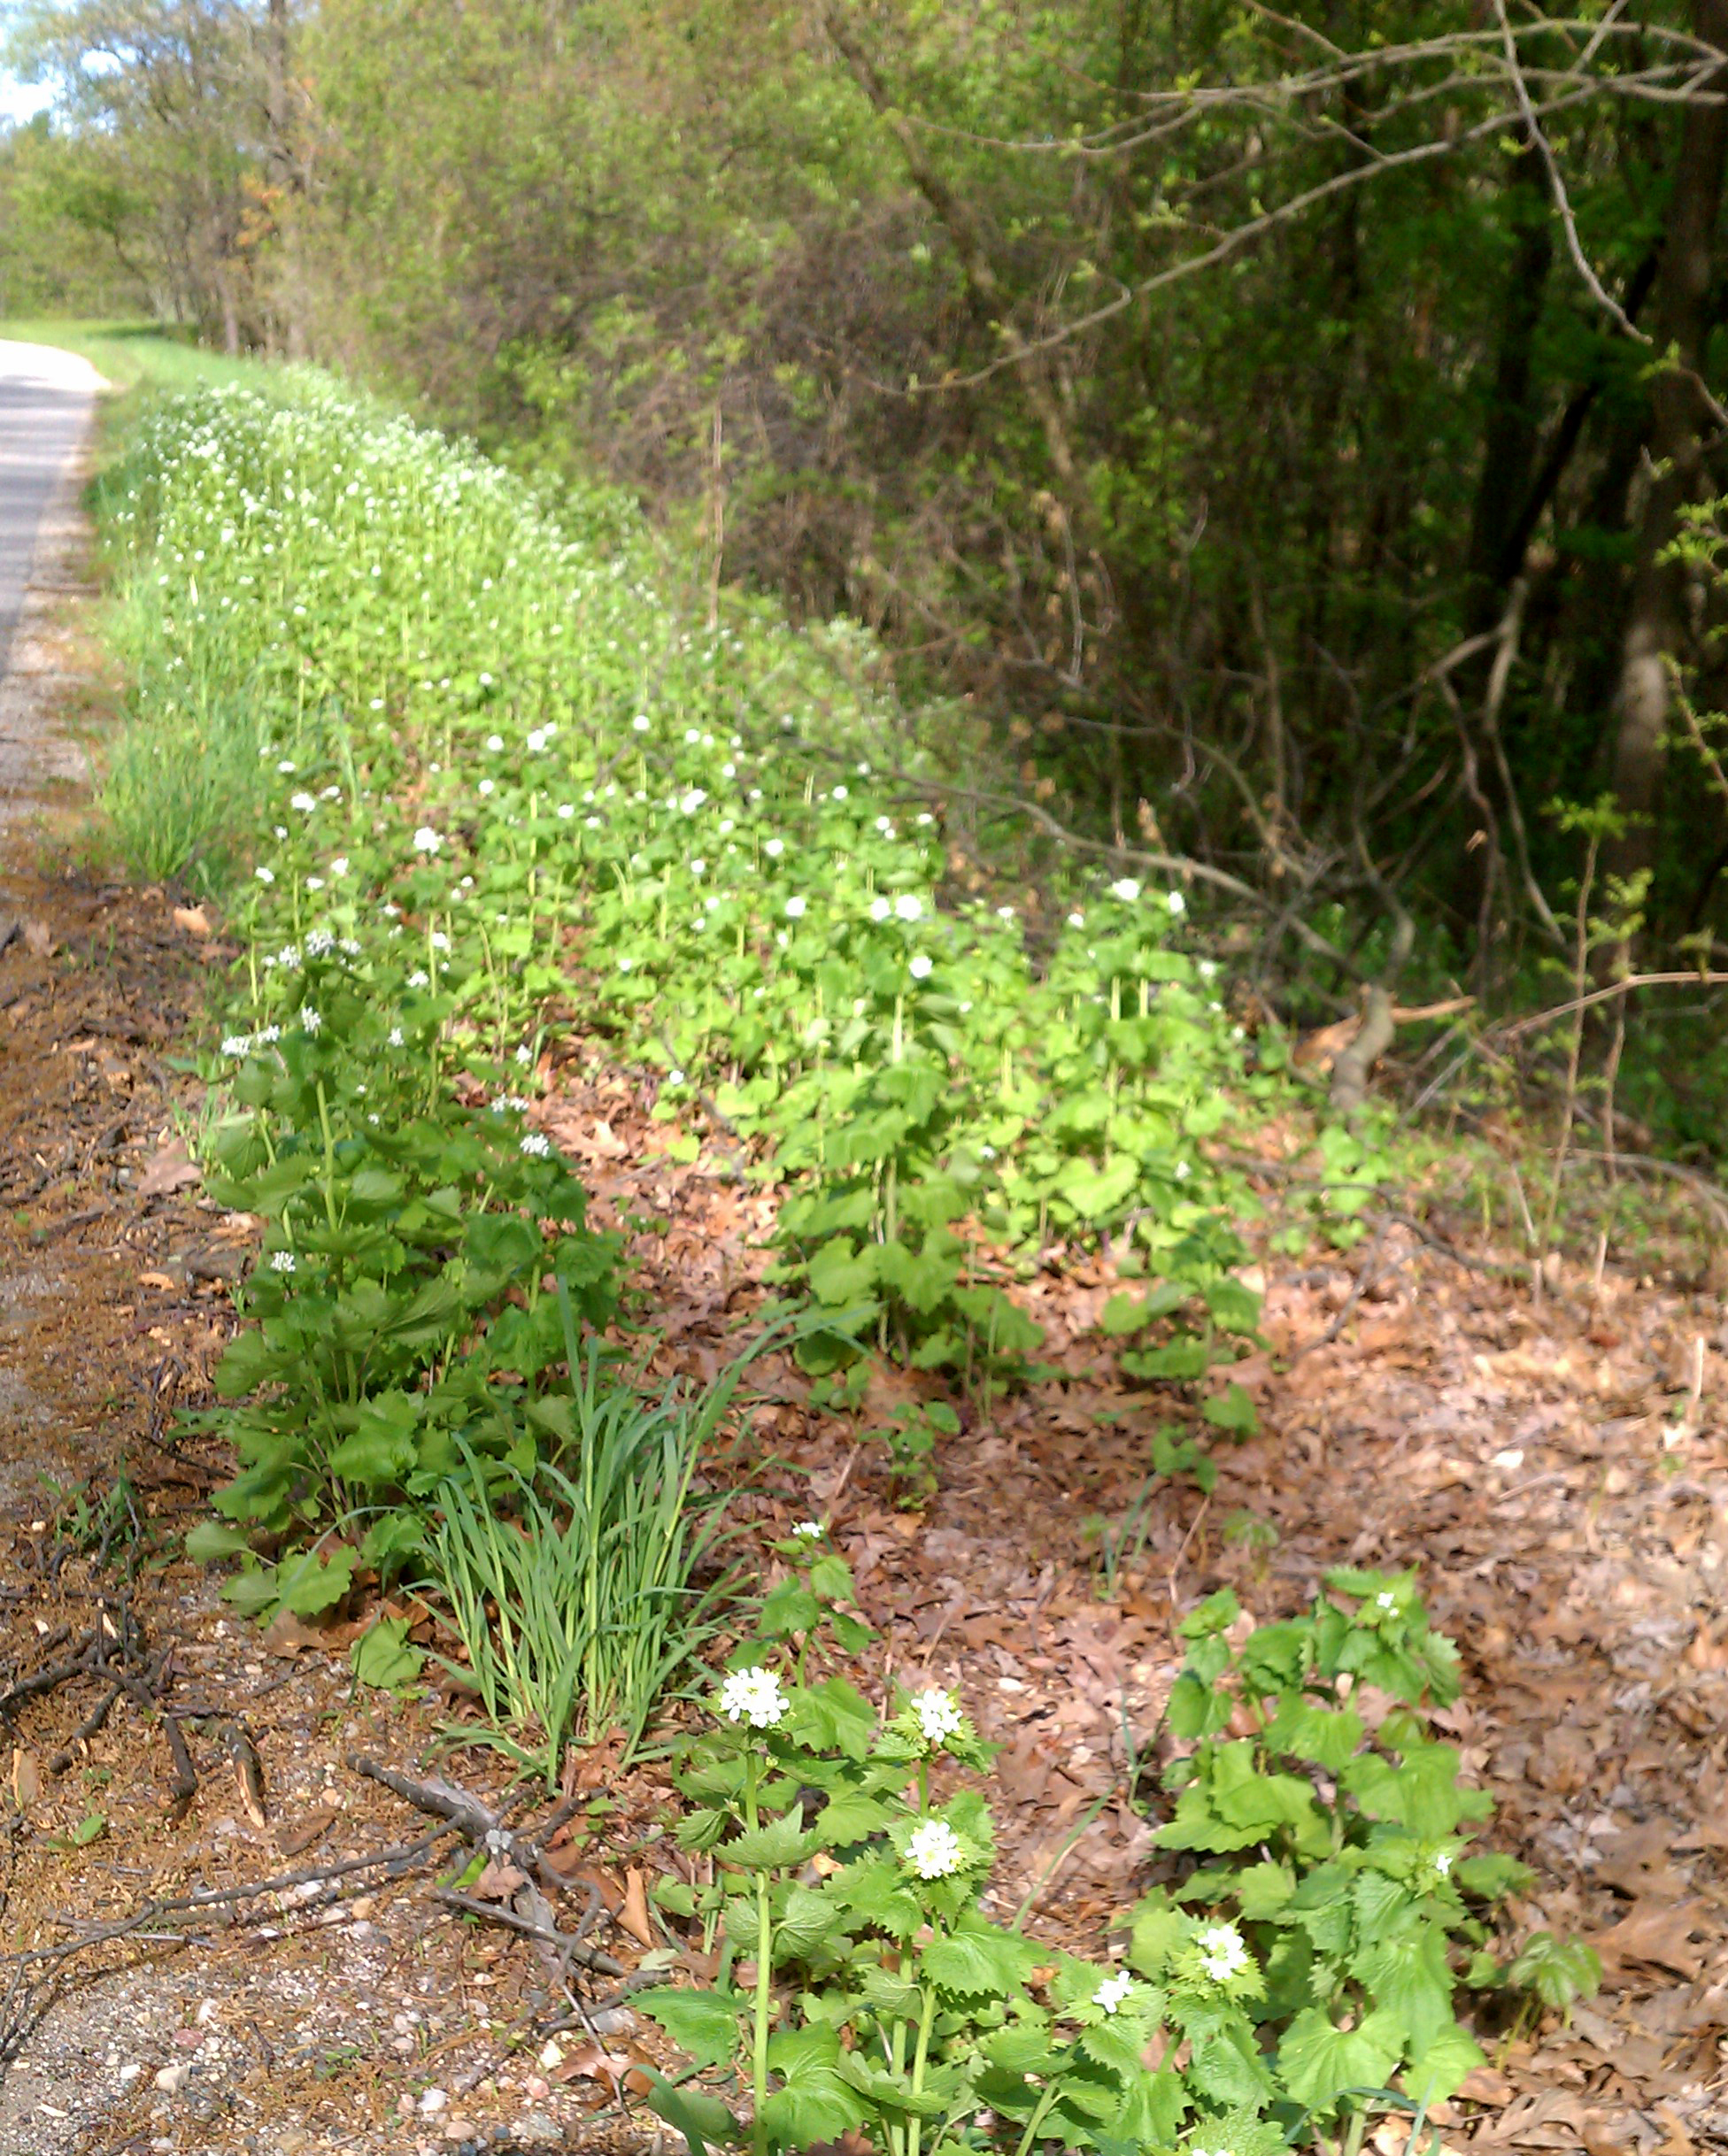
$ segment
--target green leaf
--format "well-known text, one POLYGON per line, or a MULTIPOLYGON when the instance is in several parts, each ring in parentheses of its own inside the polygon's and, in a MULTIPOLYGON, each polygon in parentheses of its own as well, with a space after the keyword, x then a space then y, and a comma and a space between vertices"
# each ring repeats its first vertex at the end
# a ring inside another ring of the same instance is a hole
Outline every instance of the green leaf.
POLYGON ((1203 1419, 1213 1426, 1243 1438, 1252 1435, 1258 1429, 1258 1415, 1253 1398, 1239 1383, 1231 1381, 1222 1394, 1215 1396, 1202 1404, 1201 1412, 1203 1419))
POLYGON ((1487 2062, 1477 2043, 1455 2021, 1447 2022, 1407 2067, 1402 2077, 1404 2089, 1424 2110, 1453 2096, 1470 2072, 1487 2062))
POLYGON ((275 1591, 283 1607, 300 1616, 312 1616, 334 1606, 351 1587, 357 1553, 351 1546, 338 1545, 328 1558, 312 1550, 282 1559, 276 1570, 275 1591))
POLYGON ((378 1620, 353 1643, 350 1659, 357 1681, 383 1690, 397 1691, 416 1682, 424 1667, 425 1654, 407 1640, 412 1623, 408 1618, 387 1617, 378 1620))
POLYGON ((250 1536, 244 1531, 216 1521, 204 1521, 189 1530, 184 1539, 187 1557, 194 1562, 207 1564, 243 1552, 250 1548, 250 1536))
POLYGON ((795 1808, 765 1827, 744 1831, 719 1845, 714 1853, 722 1862, 752 1870, 789 1869, 805 1862, 820 1843, 820 1835, 805 1827, 801 1812, 795 1808))
MULTIPOLYGON (((711 1990, 659 1988, 637 1995, 640 2009, 659 2023, 674 2043, 704 2068, 729 2066, 737 2056, 740 2040, 740 2015, 744 2002, 735 1995, 711 1990)), ((660 2115, 676 2124, 663 2110, 660 2115)))
POLYGON ((938 1937, 924 1952, 920 1963, 924 1973, 942 1991, 957 1996, 1005 1998, 1018 1989, 1040 1956, 1030 1942, 1014 1933, 991 1925, 979 1917, 963 1918, 945 1937, 938 1937))
POLYGON ((1355 2029, 1338 2029, 1324 2011, 1310 2007, 1296 2016, 1283 2037, 1277 2051, 1279 2075, 1286 2092, 1297 2101, 1323 2113, 1347 2090, 1383 2087, 1401 2055, 1401 2030, 1395 2017, 1370 2012, 1355 2029))
POLYGON ((706 2156, 709 2147, 727 2145, 740 2139, 739 2129, 730 2113, 719 2099, 698 2091, 678 2088, 657 2075, 644 2098, 648 2106, 684 2139, 690 2156, 706 2156))
POLYGON ((837 2069, 841 2054, 838 2030, 820 2026, 775 2033, 768 2044, 768 2065, 783 2083, 764 2106, 763 2117, 773 2138, 783 2147, 808 2149, 814 2142, 833 2141, 865 2122, 866 2108, 837 2069))
POLYGON ((74 1847, 87 1847, 106 1833, 108 1823, 106 1816, 99 1813, 92 1813, 88 1814, 71 1829, 68 1838, 74 1847))
POLYGON ((1435 2039, 1449 2021, 1452 1984, 1444 1929, 1439 1924, 1418 1919, 1408 1921, 1402 1929, 1376 1938, 1370 1934, 1362 1951, 1352 1960, 1351 1968, 1378 2008, 1400 2022, 1406 2049, 1420 2052, 1435 2039))

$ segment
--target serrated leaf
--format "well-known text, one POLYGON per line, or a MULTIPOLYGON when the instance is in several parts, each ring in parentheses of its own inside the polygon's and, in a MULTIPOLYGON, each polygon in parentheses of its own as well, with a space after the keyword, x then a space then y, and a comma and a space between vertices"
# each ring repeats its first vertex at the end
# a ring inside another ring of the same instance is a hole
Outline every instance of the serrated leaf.
POLYGON ((925 1975, 942 1990, 954 1996, 1005 1998, 1018 1988, 1040 1957, 1030 1941, 978 1919, 967 1919, 945 1937, 938 1937, 924 1951, 920 1966, 925 1975))
POLYGON ((819 1833, 805 1827, 800 1811, 794 1809, 766 1826, 744 1831, 718 1846, 714 1853, 724 1863, 752 1870, 791 1868, 805 1862, 820 1843, 819 1833))
POLYGON ((1354 2029, 1339 2029, 1323 2009, 1308 2008, 1295 2017, 1277 2047, 1278 2073, 1287 2095, 1317 2111, 1327 2111, 1346 2090, 1383 2087, 1401 2055, 1400 2031, 1395 2018, 1371 2012, 1354 2029))
POLYGON ((675 2044, 705 2068, 729 2066, 738 2052, 742 2001, 734 1995, 710 1990, 658 1988, 638 1994, 638 2006, 663 2029, 675 2044))
POLYGON ((1484 2052, 1470 2035, 1454 2021, 1448 2022, 1406 2068, 1401 2079, 1406 2091, 1424 2110, 1452 2097, 1472 2071, 1486 2063, 1484 2052))
POLYGON ((209 1564, 246 1552, 250 1547, 250 1536, 241 1529, 213 1520, 201 1521, 187 1533, 185 1539, 186 1554, 192 1562, 209 1564))

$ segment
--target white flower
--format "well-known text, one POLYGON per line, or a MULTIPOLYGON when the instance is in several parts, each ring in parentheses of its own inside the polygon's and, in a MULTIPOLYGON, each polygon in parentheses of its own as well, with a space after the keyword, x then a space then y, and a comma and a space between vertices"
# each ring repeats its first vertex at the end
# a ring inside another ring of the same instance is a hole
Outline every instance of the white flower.
POLYGON ((1083 912, 1076 911, 1068 915, 1068 924, 1075 928, 1084 928, 1084 917, 1083 912))
POLYGON ((784 842, 777 838, 771 838, 765 843, 763 851, 770 859, 778 859, 784 852, 784 842))
POLYGON ((1436 1853, 1433 1859, 1434 1868, 1438 1875, 1443 1878, 1448 1876, 1452 1867, 1453 1859, 1450 1852, 1443 1851, 1436 1853))
POLYGON ((1017 918, 1014 908, 1011 905, 1005 905, 997 908, 997 917, 1003 921, 1013 921, 1017 918))
POLYGON ((698 788, 691 788, 680 797, 677 805, 681 812, 688 817, 695 815, 707 799, 706 792, 698 788))
POLYGON ((1111 894, 1122 902, 1131 904, 1139 897, 1142 887, 1139 882, 1130 878, 1122 878, 1114 882, 1110 887, 1111 894))
POLYGON ((917 1877, 930 1882, 945 1877, 962 1868, 966 1860, 964 1849, 953 1829, 944 1821, 933 1820, 925 1821, 914 1832, 907 1844, 905 1861, 917 1877))
POLYGON ((505 744, 501 735, 495 733, 487 737, 485 744, 488 751, 496 753, 503 751, 505 744))
POLYGON ((1376 1598, 1377 1606, 1384 1611, 1393 1612, 1397 1607, 1395 1597, 1389 1591, 1381 1591, 1376 1598))
POLYGON ((697 745, 702 738, 699 728, 691 727, 686 728, 683 736, 684 745, 697 745))
POLYGON ((315 1007, 305 1006, 299 1014, 301 1027, 307 1035, 315 1036, 320 1031, 322 1021, 320 1013, 315 1007))
POLYGON ((551 1142, 544 1133, 536 1131, 525 1134, 520 1143, 520 1149, 522 1153, 533 1158, 546 1158, 551 1153, 551 1142))
POLYGON ((923 908, 919 897, 912 894, 904 894, 894 901, 894 911, 897 917, 904 922, 914 922, 922 917, 923 908))
POLYGON ((559 820, 569 820, 574 818, 575 812, 574 804, 566 803, 559 805, 556 812, 559 820))
POLYGON ((315 928, 307 931, 305 939, 305 952, 310 957, 322 957, 335 948, 336 939, 333 933, 326 928, 315 928))
POLYGON ((388 1036, 388 1045, 394 1048, 399 1048, 405 1045, 405 1038, 402 1028, 397 1026, 391 1028, 388 1036))
POLYGON ((413 842, 415 851, 428 855, 436 855, 442 848, 444 842, 440 834, 430 827, 423 825, 416 829, 413 842))
POLYGON ((1192 1172, 1191 1164, 1185 1160, 1181 1160, 1176 1163, 1174 1172, 1176 1181, 1187 1181, 1192 1172))
POLYGON ((645 734, 650 730, 651 721, 646 714, 638 713, 632 720, 632 729, 639 734, 645 734))
POLYGON ((287 774, 294 773, 297 767, 294 762, 289 759, 282 759, 278 762, 276 768, 279 774, 287 774))
POLYGON ((431 948, 436 951, 447 952, 451 948, 450 938, 446 933, 440 931, 433 931, 429 936, 428 941, 431 948))
POLYGON ((272 1024, 260 1029, 256 1037, 258 1043, 266 1045, 277 1043, 281 1037, 281 1028, 279 1025, 272 1024))
POLYGON ((347 875, 351 866, 348 857, 339 856, 333 859, 329 865, 331 877, 339 879, 347 875))
POLYGON ((933 969, 933 961, 927 954, 918 954, 909 961, 909 972, 914 979, 922 981, 928 978, 933 969))
POLYGON ((961 1729, 963 1719, 962 1713, 951 1692, 933 1688, 914 1696, 912 1705, 924 1738, 932 1746, 939 1746, 961 1729))
POLYGON ((1170 915, 1178 917, 1184 914, 1186 909, 1185 899, 1180 892, 1173 890, 1167 895, 1166 904, 1170 915))
POLYGON ((319 798, 328 801, 339 800, 341 797, 341 788, 334 784, 323 789, 319 798))
POLYGON ((514 1060, 519 1066, 527 1067, 533 1060, 532 1051, 527 1043, 521 1043, 514 1052, 514 1060))
POLYGON ((890 918, 893 910, 890 900, 884 897, 878 896, 872 901, 869 910, 869 918, 876 922, 883 922, 890 918))
POLYGON ((630 957, 621 957, 617 963, 620 972, 628 973, 632 969, 634 962, 630 957))
POLYGON ((275 878, 274 871, 266 866, 258 866, 255 872, 256 879, 266 886, 274 884, 275 878))
POLYGON ((797 1523, 791 1529, 792 1535, 797 1537, 813 1540, 820 1539, 825 1532, 822 1521, 811 1520, 797 1523))
POLYGON ((224 1038, 221 1043, 221 1051, 226 1057, 241 1058, 248 1054, 251 1047, 251 1036, 243 1034, 230 1036, 224 1038))
POLYGON ((301 964, 302 955, 298 947, 293 944, 284 946, 268 963, 289 970, 297 969, 301 964))
POLYGON ((482 797, 490 797, 496 789, 496 782, 488 777, 478 782, 477 790, 482 797))
POLYGON ((302 791, 294 794, 290 798, 289 806, 303 812, 309 812, 316 810, 317 805, 316 797, 309 792, 302 791))
POLYGON ((1237 1929, 1230 1924, 1219 1924, 1204 1929, 1197 1935, 1196 1943, 1201 1952, 1201 1966, 1205 1974, 1215 1983, 1228 1982, 1249 1963, 1248 1950, 1237 1929))
POLYGON ((686 1079, 686 1074, 683 1069, 675 1068, 667 1072, 667 1083, 674 1086, 683 1085, 686 1079))
POLYGON ((756 1729, 774 1729, 783 1718, 790 1706, 777 1675, 765 1668, 756 1667, 734 1672, 725 1679, 718 1699, 717 1713, 734 1724, 743 1721, 756 1729))
POLYGON ((1094 1993, 1092 2003, 1107 2015, 1114 2015, 1126 2001, 1131 1992, 1133 1981, 1130 1975, 1124 1972, 1102 1980, 1094 1993))
POLYGON ((848 789, 843 784, 835 787, 832 790, 832 798, 837 801, 845 801, 848 797, 848 789))
POLYGON ((296 1259, 293 1253, 286 1250, 278 1250, 272 1254, 271 1262, 272 1269, 280 1274, 292 1274, 296 1269, 296 1259))
POLYGON ((795 920, 802 918, 806 911, 806 901, 802 896, 796 896, 786 900, 785 910, 786 917, 795 920))

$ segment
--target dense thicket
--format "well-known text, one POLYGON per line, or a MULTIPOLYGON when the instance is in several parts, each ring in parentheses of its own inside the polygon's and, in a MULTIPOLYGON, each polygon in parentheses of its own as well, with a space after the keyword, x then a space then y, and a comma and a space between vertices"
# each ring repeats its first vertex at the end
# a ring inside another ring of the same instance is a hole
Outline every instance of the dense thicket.
POLYGON ((1723 805, 1674 750, 1673 664, 1711 673, 1709 592, 1666 552, 1686 508, 1716 485, 1728 0, 1659 0, 1635 25, 1596 0, 1567 17, 1450 1, 1308 0, 1282 14, 1230 0, 1010 0, 988 7, 676 0, 648 9, 527 0, 328 0, 299 22, 231 0, 82 0, 24 23, 19 39, 67 89, 52 142, 67 172, 63 211, 88 233, 107 219, 152 298, 230 337, 330 357, 535 465, 603 466, 689 523, 720 573, 880 625, 911 682, 993 715, 1002 767, 973 776, 1096 842, 1193 858, 1234 902, 1266 981, 1315 1002, 1401 966, 1503 992, 1544 949, 1565 948, 1585 835, 1554 805, 1613 799, 1600 866, 1654 881, 1646 909, 1653 938, 1716 933, 1728 844, 1723 805))

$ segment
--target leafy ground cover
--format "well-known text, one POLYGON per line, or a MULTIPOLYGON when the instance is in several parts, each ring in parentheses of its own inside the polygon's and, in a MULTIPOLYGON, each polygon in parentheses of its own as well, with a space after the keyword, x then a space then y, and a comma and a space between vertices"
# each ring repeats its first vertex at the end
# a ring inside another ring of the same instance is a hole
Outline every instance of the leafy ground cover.
MULTIPOLYGON (((490 466, 308 381, 166 407, 110 480, 109 514, 131 551, 119 633, 135 666, 132 797, 110 789, 114 820, 184 839, 172 869, 228 894, 238 960, 202 1141, 214 1200, 263 1226, 243 1329, 217 1372, 243 1467, 191 1553, 242 1559, 228 1598, 291 1631, 428 1557, 467 1590, 466 1666, 494 1721, 537 1722, 549 1783, 597 1703, 609 1626, 579 1621, 606 1533, 651 1559, 660 1500, 683 1559, 640 1591, 683 1595, 692 1449, 675 1427, 646 1509, 606 1511, 608 1445, 574 1321, 613 1317, 629 1218, 595 1228, 550 1082, 571 1040, 631 1073, 665 1163, 693 1169, 726 1138, 735 1184, 772 1189, 780 1257, 767 1286, 800 1285, 817 1308, 799 1345, 811 1409, 866 1405, 893 1349, 908 1385, 888 1409, 891 1469, 903 1489, 965 1425, 920 1375, 945 1371, 969 1414, 1062 1382, 1054 1348, 1134 1339, 1103 1359, 1142 1414, 1228 1364, 1235 1378, 1186 1400, 1193 1425, 1254 1432, 1261 1282, 1239 1277, 1259 1199, 1201 1141, 1286 1103, 1276 1043, 1250 1043, 1185 930, 1186 898, 1120 876, 1063 896, 1064 913, 978 888, 937 807, 893 806, 871 763, 871 696, 842 639, 808 640, 750 607, 701 631, 667 601, 664 562, 611 497, 551 513, 490 466), (1037 1254, 1095 1245, 1099 1297, 1063 1306, 1061 1342, 1034 1313, 1037 1254), (219 734, 236 782, 220 815, 191 787, 219 734)), ((1520 1875, 1457 1838, 1489 1806, 1431 1719, 1458 1708, 1450 1659, 1402 1577, 1342 1570, 1306 1617, 1253 1629, 1226 1591, 1188 1619, 1189 1665, 1147 1732, 1122 1721, 1127 1811, 1151 1810, 1154 1846, 1215 1857, 1139 1911, 1124 1971, 1079 1957, 982 1913, 994 1828, 976 1793, 895 1795, 914 1703, 882 1718, 844 1679, 805 1682, 813 1617, 793 1577, 768 1595, 760 1631, 785 1640, 787 1690, 745 1646, 720 1698, 726 1720, 787 1731, 797 1752, 762 1768, 750 1743, 689 1767, 686 1848, 718 1866, 706 1900, 663 1874, 660 1904, 721 1960, 663 2018, 700 2066, 738 2068, 759 2147, 862 2128, 906 2155, 964 2143, 978 2110, 1019 2122, 1022 2145, 1267 2145, 1448 2103, 1485 2060, 1452 2019, 1457 1984, 1513 1980, 1553 2006, 1591 1987, 1592 1956, 1538 1929, 1508 1966, 1488 1949, 1488 1907, 1520 1875), (1152 1797, 1138 1749, 1166 1743, 1174 1812, 1152 1797), (874 1988, 831 1983, 835 1960, 878 1968, 874 1988), (776 2030, 775 1975, 798 1986, 796 2012, 776 2030), (1143 2061, 1159 2026, 1188 2057, 1143 2061)), ((389 1614, 354 1641, 360 1675, 413 1682, 412 1614, 389 1614)), ((1105 1580, 1127 1590, 1154 1538, 1145 1481, 1105 1580)), ((1322 1159, 1346 1203, 1369 1195, 1361 1143, 1336 1133, 1322 1159)), ((632 1727, 690 1646, 675 1634, 639 1691, 608 1710, 632 1727)), ((693 2144, 732 2129, 688 2093, 663 2105, 693 2144)), ((855 1608, 854 1577, 837 1555, 809 1568, 815 1594, 855 1608)), ((1146 1432, 1153 1467, 1201 1464, 1167 1428, 1146 1432)), ((631 1485, 652 1426, 613 1447, 631 1485)), ((1267 1546, 1246 1512, 1239 1549, 1267 1546)))
MULTIPOLYGON (((1038 1333, 1008 1288, 1046 1242, 1113 1237, 1152 1294, 1112 1313, 1118 1329, 1161 1328, 1130 1351, 1146 1380, 1200 1382, 1253 1329, 1253 1301, 1230 1276, 1251 1196, 1205 1143, 1281 1092, 1281 1044, 1248 1039, 1186 929, 1187 895, 1105 874, 1050 903, 986 889, 975 840, 944 808, 936 759, 891 782, 876 774, 882 738, 867 642, 845 626, 794 633, 767 607, 688 589, 621 499, 594 489, 547 507, 494 466, 305 377, 270 397, 236 389, 166 406, 143 429, 105 495, 106 526, 132 547, 120 640, 136 669, 135 727, 120 746, 109 798, 123 838, 152 873, 243 885, 250 969, 227 1038, 242 1088, 317 1048, 382 1082, 393 1056, 420 1070, 434 1040, 452 1042, 451 1076, 483 1089, 513 1136, 538 1089, 549 1003, 658 1079, 660 1107, 752 1149, 744 1170, 793 1187, 782 1217, 783 1268, 836 1322, 804 1344, 806 1367, 844 1369, 863 1338, 976 1383, 1036 1356, 1038 1333), (335 1020, 316 982, 335 967, 350 992, 335 1020)), ((1362 1148, 1339 1134, 1331 1167, 1346 1207, 1362 1148)), ((1242 1397, 1223 1389, 1209 1412, 1240 1428, 1242 1397)))

